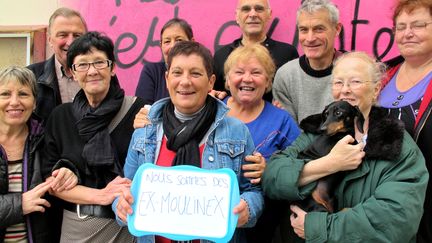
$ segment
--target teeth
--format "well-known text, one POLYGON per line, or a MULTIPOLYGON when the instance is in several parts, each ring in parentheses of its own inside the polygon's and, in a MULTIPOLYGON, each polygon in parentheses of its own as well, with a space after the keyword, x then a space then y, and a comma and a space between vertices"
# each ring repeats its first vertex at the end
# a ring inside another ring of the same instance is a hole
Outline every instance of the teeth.
POLYGON ((192 94, 193 92, 182 91, 178 91, 179 94, 184 95, 192 94))
POLYGON ((256 88, 248 87, 240 87, 240 90, 245 91, 254 91, 255 89, 256 88))
POLYGON ((12 115, 19 114, 23 112, 23 110, 9 110, 8 113, 12 115))

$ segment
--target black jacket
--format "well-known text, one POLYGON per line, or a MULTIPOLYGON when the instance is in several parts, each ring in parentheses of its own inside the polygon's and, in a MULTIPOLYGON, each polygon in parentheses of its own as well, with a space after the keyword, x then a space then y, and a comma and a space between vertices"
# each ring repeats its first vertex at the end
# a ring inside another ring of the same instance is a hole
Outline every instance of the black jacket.
MULTIPOLYGON (((267 48, 271 55, 274 61, 276 66, 276 70, 284 64, 289 61, 299 57, 298 53, 295 47, 287 43, 276 41, 268 37, 262 44, 267 48)), ((225 90, 224 64, 231 52, 236 48, 241 45, 241 38, 235 40, 230 44, 224 46, 220 49, 215 52, 214 57, 214 70, 216 77, 216 81, 214 87, 215 90, 225 90)), ((267 92, 269 93, 264 94, 264 99, 270 102, 272 102, 273 97, 271 92, 267 92)))
POLYGON ((32 64, 27 67, 35 74, 37 82, 37 96, 35 114, 39 117, 45 122, 51 113, 54 108, 62 103, 59 88, 58 81, 55 68, 55 58, 54 54, 51 58, 43 62, 32 64))
MULTIPOLYGON (((8 162, 3 148, 0 146, 1 149, 0 154, 0 242, 4 242, 4 237, 6 228, 12 225, 22 222, 26 222, 28 237, 32 238, 31 242, 54 242, 52 239, 53 235, 51 229, 53 228, 48 226, 49 221, 47 215, 48 210, 44 213, 35 212, 23 217, 22 212, 22 193, 8 193, 9 188, 8 177, 8 162)), ((41 156, 40 152, 43 145, 43 133, 41 123, 35 119, 31 118, 28 123, 30 132, 26 142, 23 163, 23 193, 26 187, 27 191, 33 188, 42 182, 41 170, 41 156)))

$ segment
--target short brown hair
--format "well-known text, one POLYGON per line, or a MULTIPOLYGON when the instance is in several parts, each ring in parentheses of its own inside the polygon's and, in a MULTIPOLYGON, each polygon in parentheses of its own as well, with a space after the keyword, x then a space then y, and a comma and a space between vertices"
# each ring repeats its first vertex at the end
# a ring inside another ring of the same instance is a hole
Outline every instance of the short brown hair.
POLYGON ((396 5, 394 9, 393 16, 393 25, 396 25, 396 19, 404 10, 405 12, 410 13, 416 9, 419 8, 423 7, 430 10, 429 11, 429 12, 432 17, 432 1, 430 0, 399 0, 396 5))

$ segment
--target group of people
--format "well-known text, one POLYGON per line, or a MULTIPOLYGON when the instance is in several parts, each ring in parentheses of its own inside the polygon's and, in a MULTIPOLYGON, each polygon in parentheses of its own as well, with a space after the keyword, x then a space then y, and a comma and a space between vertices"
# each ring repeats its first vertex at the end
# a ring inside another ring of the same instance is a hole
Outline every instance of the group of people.
POLYGON ((432 168, 432 155, 428 148, 431 144, 432 124, 432 3, 428 0, 395 0, 393 23, 394 36, 401 55, 384 64, 365 53, 337 51, 334 43, 342 28, 337 6, 329 0, 304 0, 297 12, 297 26, 300 44, 304 54, 300 58, 294 46, 271 39, 265 34, 272 15, 269 0, 238 0, 235 19, 243 35, 212 55, 208 49, 194 39, 192 28, 184 19, 173 18, 161 28, 160 45, 163 56, 162 62, 146 64, 141 73, 135 97, 125 95, 117 77, 113 41, 99 32, 88 32, 86 22, 77 11, 66 8, 57 9, 49 20, 48 41, 55 54, 45 62, 31 65, 27 68, 9 67, 0 71, 0 124, 0 242, 171 242, 168 238, 152 235, 135 238, 127 231, 127 215, 132 213, 131 181, 141 164, 150 163, 162 166, 190 165, 206 169, 231 168, 239 181, 240 200, 233 213, 238 214, 237 228, 231 242, 432 242, 432 187, 428 173, 432 168), (304 118, 322 112, 325 106, 336 100, 343 100, 358 108, 364 119, 361 127, 355 122, 355 136, 344 136, 327 155, 317 159, 301 159, 297 156, 317 138, 318 133, 301 132, 298 125, 304 118), (307 212, 292 202, 303 200, 313 193, 319 179, 338 172, 343 173, 343 179, 335 190, 337 205, 335 212, 307 212))

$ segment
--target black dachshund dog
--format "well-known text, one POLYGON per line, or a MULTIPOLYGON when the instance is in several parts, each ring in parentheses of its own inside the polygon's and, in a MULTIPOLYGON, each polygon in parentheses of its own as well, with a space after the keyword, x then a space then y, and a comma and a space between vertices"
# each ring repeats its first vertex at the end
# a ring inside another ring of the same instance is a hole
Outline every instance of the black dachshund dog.
MULTIPOLYGON (((342 138, 348 134, 355 138, 355 132, 354 123, 356 123, 359 131, 363 133, 364 118, 358 107, 352 105, 345 101, 335 101, 328 105, 321 114, 312 115, 301 121, 300 126, 305 132, 320 134, 306 149, 299 153, 298 158, 312 160, 320 158, 328 154, 337 142, 342 138)), ((310 197, 298 203, 300 207, 307 212, 316 211, 326 211, 332 213, 337 208, 335 196, 335 189, 344 176, 344 172, 340 172, 324 177, 318 180, 317 185, 310 197)))

